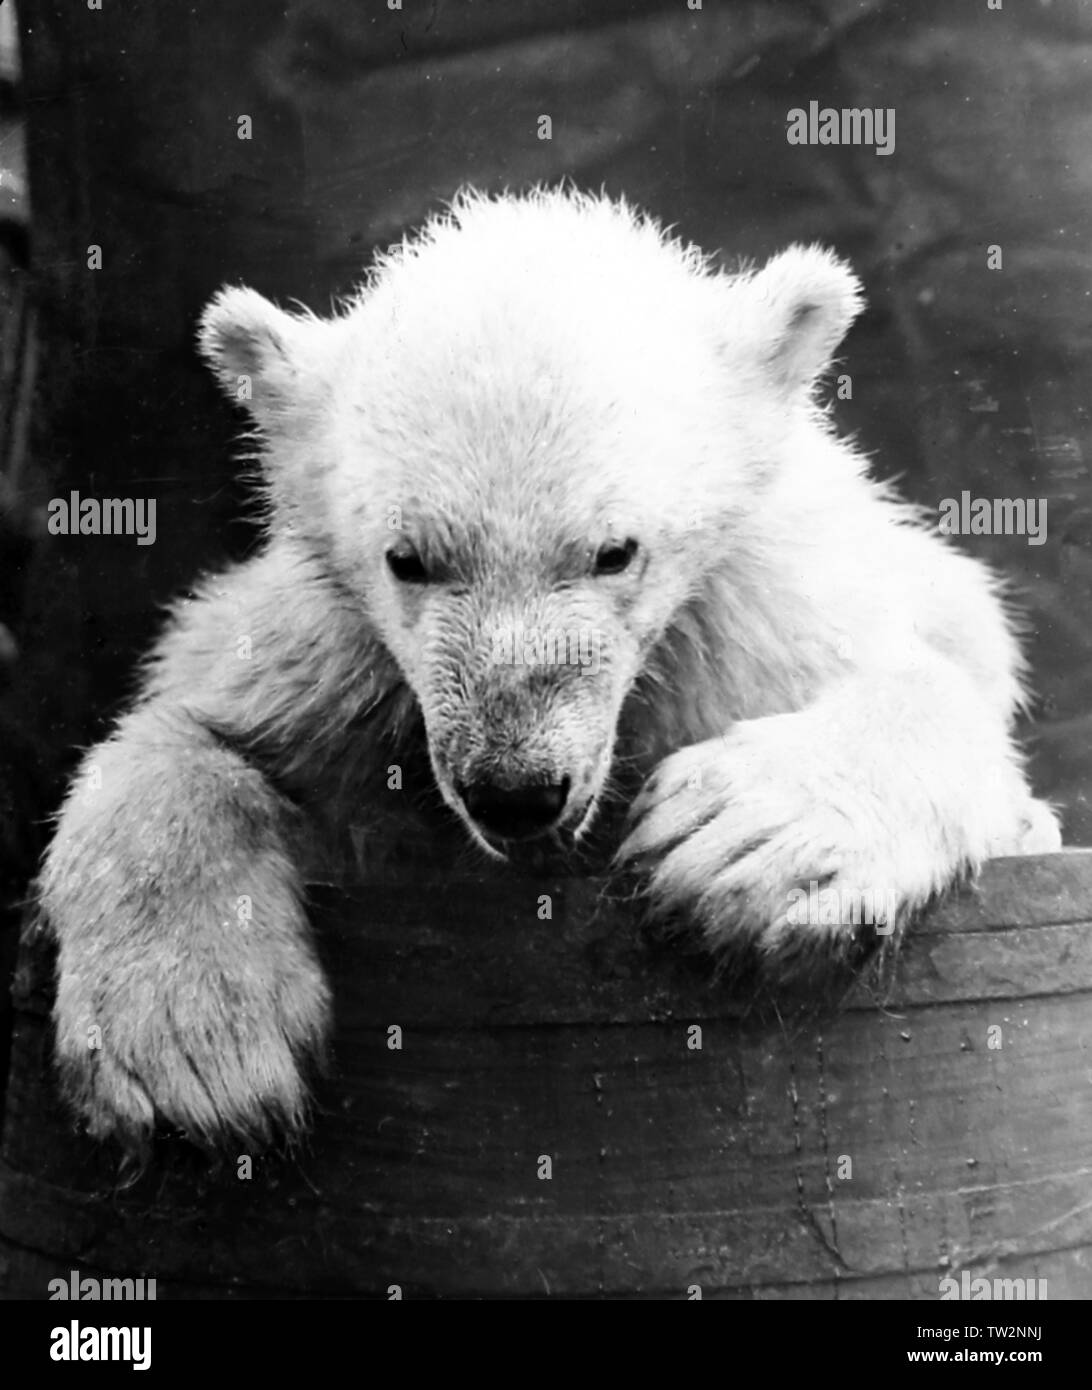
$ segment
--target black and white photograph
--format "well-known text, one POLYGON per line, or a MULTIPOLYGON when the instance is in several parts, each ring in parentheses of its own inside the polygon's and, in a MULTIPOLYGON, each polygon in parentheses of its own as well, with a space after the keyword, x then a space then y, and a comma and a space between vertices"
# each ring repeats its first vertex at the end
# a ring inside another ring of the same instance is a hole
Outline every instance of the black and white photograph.
POLYGON ((1048 1306, 1092 1297, 1092 4, 1069 0, 1 0, 0 32, 0 1302, 49 1305, 39 1325, 7 1309, 27 1368, 86 1361, 165 1371, 223 1305, 292 1302, 284 1322, 351 1301, 660 1301, 904 1305, 883 1336, 887 1364, 1051 1362, 1048 1306))

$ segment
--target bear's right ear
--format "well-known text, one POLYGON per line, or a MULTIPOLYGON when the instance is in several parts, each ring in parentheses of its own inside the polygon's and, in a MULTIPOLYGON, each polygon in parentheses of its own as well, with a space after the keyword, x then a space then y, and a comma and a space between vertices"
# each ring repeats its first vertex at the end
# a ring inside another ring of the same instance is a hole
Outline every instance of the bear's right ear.
POLYGON ((309 366, 306 342, 321 321, 289 315, 254 290, 243 287, 222 288, 206 307, 199 322, 198 347, 231 400, 246 406, 260 423, 300 405, 302 379, 309 366))
POLYGON ((822 373, 828 368, 835 351, 864 304, 861 284, 847 263, 819 246, 794 246, 771 259, 761 270, 733 283, 732 291, 736 320, 733 326, 733 341, 762 366, 766 378, 786 397, 809 391, 822 373))

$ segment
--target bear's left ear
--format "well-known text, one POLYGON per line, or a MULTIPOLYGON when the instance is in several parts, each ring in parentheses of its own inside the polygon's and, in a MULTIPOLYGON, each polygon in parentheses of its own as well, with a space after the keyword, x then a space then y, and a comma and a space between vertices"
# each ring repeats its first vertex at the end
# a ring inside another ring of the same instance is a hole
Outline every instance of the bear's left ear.
POLYGON ((788 394, 809 389, 830 364, 833 354, 864 303, 861 284, 847 264, 820 246, 806 247, 796 245, 770 260, 760 271, 733 286, 739 320, 732 337, 736 338, 738 330, 746 351, 755 353, 777 386, 788 394))
POLYGON ((198 347, 229 397, 247 408, 260 423, 266 423, 279 415, 304 409, 312 392, 309 385, 316 375, 318 339, 326 325, 316 318, 286 313, 254 290, 243 287, 222 288, 209 303, 201 316, 198 334, 198 347))

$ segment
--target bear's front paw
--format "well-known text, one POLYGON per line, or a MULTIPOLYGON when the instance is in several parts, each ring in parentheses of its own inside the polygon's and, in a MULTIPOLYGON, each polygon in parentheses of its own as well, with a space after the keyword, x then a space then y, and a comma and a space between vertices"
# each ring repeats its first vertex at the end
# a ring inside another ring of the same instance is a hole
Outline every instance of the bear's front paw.
POLYGON ((116 737, 94 750, 67 798, 38 886, 42 919, 57 942, 56 1051, 66 1093, 95 1138, 116 1137, 129 1149, 143 1150, 159 1121, 209 1145, 234 1137, 255 1145, 303 1126, 308 1098, 301 1068, 322 1047, 330 1016, 328 989, 309 936, 292 847, 290 810, 260 773, 182 712, 151 706, 129 717, 116 737))
POLYGON ((300 1130, 306 1117, 307 1091, 300 1065, 321 1047, 329 1010, 327 987, 318 965, 302 942, 264 940, 249 947, 245 939, 213 947, 207 938, 191 952, 176 941, 145 941, 142 948, 129 950, 124 940, 114 940, 108 960, 61 959, 55 1012, 57 1059, 65 1092, 95 1138, 117 1138, 128 1150, 144 1150, 157 1122, 179 1130, 194 1141, 216 1145, 229 1137, 261 1147, 279 1132, 291 1136, 300 1130))
POLYGON ((864 778, 839 770, 799 716, 791 714, 738 724, 727 736, 683 749, 661 763, 634 803, 630 830, 618 860, 647 870, 650 901, 656 911, 697 921, 714 950, 748 948, 773 978, 855 956, 896 931, 909 913, 952 877, 960 865, 932 843, 931 826, 892 825, 889 811, 864 778))
MULTIPOLYGON (((57 995, 54 1010, 57 1059, 65 1092, 95 1138, 116 1137, 128 1150, 144 1150, 158 1122, 181 1131, 189 1138, 211 1146, 230 1138, 261 1146, 277 1133, 296 1134, 306 1121, 307 1091, 301 1067, 321 1050, 331 1013, 327 983, 308 941, 300 905, 285 884, 262 876, 260 861, 237 874, 254 912, 216 914, 213 898, 187 894, 176 901, 133 900, 133 894, 111 893, 112 911, 102 913, 103 876, 98 879, 95 910, 86 897, 71 902, 54 892, 50 900, 59 943, 57 995)), ((216 894, 224 905, 235 900, 216 894)))

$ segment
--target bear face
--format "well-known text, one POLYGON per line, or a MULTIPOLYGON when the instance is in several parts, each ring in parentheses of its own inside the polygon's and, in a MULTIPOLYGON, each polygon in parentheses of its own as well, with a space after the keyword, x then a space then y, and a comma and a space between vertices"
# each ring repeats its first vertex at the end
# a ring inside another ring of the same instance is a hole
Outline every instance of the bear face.
POLYGON ((822 250, 793 248, 760 271, 729 278, 621 203, 542 192, 520 201, 464 195, 417 238, 381 259, 369 283, 330 322, 282 312, 250 290, 224 290, 205 313, 202 349, 233 397, 244 382, 262 436, 275 525, 292 528, 323 553, 409 686, 422 711, 436 785, 480 846, 496 854, 504 841, 556 830, 578 837, 591 822, 611 771, 623 707, 676 616, 746 549, 781 457, 819 424, 811 390, 860 305, 859 285, 847 267, 822 250))

